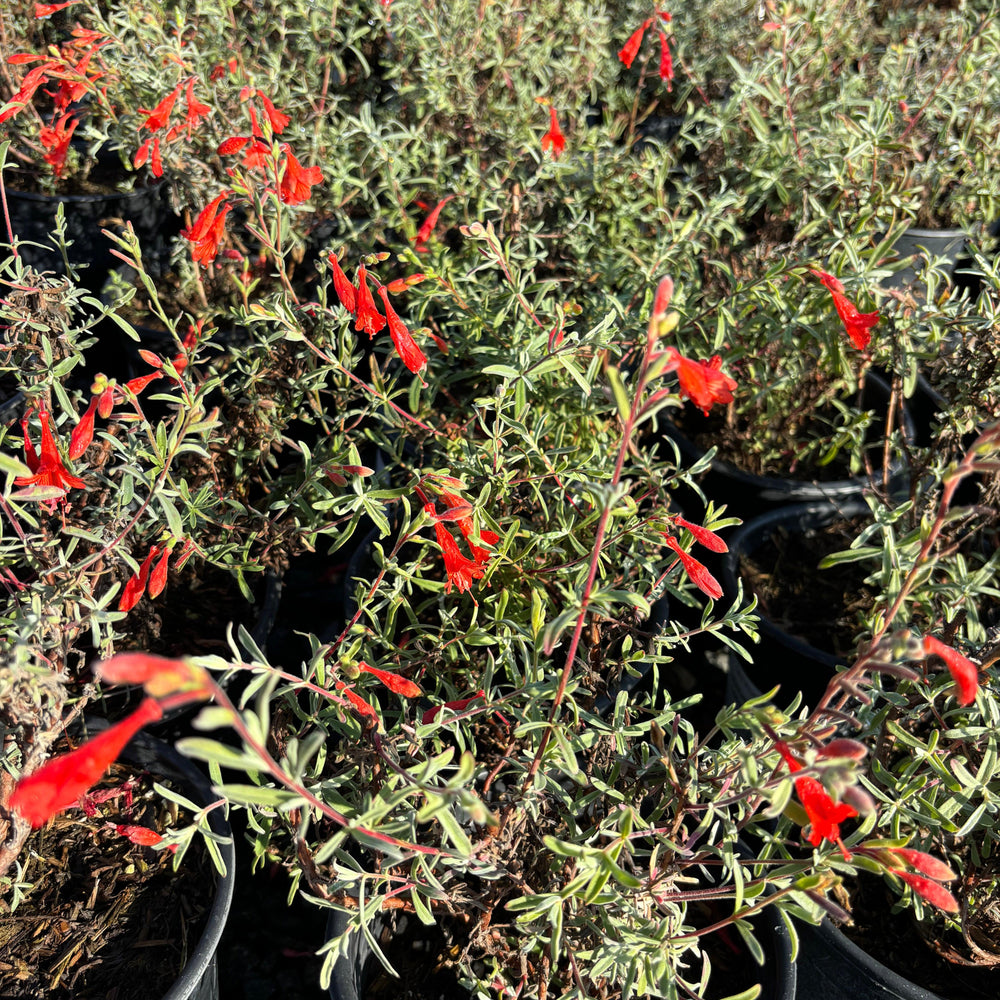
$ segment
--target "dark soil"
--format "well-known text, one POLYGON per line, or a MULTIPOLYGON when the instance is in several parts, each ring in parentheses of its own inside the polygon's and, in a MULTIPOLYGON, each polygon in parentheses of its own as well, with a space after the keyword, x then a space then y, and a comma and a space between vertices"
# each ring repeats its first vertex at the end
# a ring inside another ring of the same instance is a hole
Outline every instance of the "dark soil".
MULTIPOLYGON (((939 927, 922 934, 910 911, 889 914, 897 898, 885 881, 874 875, 863 874, 847 883, 847 899, 853 923, 840 928, 861 948, 898 974, 947 1000, 995 1000, 1000 994, 1000 966, 988 967, 963 964, 972 960, 970 951, 959 933, 939 927), (949 961, 944 955, 950 955, 961 961, 949 961)), ((1000 959, 1000 941, 997 941, 995 959, 1000 959)))
POLYGON ((852 658, 856 652, 860 618, 871 608, 877 593, 863 582, 869 571, 866 563, 844 563, 818 571, 817 566, 825 556, 847 549, 870 519, 866 516, 836 520, 824 528, 793 534, 782 528, 777 529, 767 541, 750 554, 741 556, 739 571, 748 591, 757 596, 759 612, 780 628, 819 649, 839 657, 852 658))
POLYGON ((232 812, 231 816, 236 840, 237 862, 236 882, 232 908, 217 952, 220 1000, 293 1000, 320 1000, 327 995, 319 986, 323 959, 316 954, 325 942, 326 911, 308 903, 299 897, 289 900, 289 878, 277 865, 266 865, 255 873, 251 869, 251 851, 247 843, 242 813, 232 812))
POLYGON ((114 824, 140 825, 162 832, 167 824, 185 826, 189 818, 170 819, 148 776, 138 776, 123 765, 115 765, 98 788, 120 787, 129 777, 139 780, 130 805, 124 795, 94 807, 94 817, 75 807, 30 836, 21 858, 25 867, 18 880, 33 884, 12 914, 4 903, 0 912, 0 996, 7 1000, 49 998, 56 1000, 145 1000, 165 994, 185 964, 188 951, 200 933, 214 896, 212 864, 196 841, 187 852, 177 873, 172 871, 173 854, 137 845, 115 831, 114 824))

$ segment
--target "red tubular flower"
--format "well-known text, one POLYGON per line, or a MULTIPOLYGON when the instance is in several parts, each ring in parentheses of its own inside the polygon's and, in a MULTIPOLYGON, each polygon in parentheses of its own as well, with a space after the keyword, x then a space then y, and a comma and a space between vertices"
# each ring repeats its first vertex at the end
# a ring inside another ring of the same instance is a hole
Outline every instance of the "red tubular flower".
POLYGON ((923 899, 944 912, 957 913, 960 908, 956 899, 946 888, 939 883, 928 878, 898 869, 889 869, 908 885, 923 899))
MULTIPOLYGON (((857 811, 846 803, 835 803, 825 789, 820 781, 810 776, 804 776, 794 779, 796 792, 805 810, 810 822, 806 839, 814 846, 818 846, 824 838, 839 845, 846 858, 851 857, 840 840, 839 823, 845 819, 858 816, 857 811)), ((775 741, 775 747, 793 774, 802 770, 802 766, 792 754, 788 746, 782 741, 775 741)))
POLYGON ((692 581, 700 590, 713 600, 720 598, 723 592, 720 585, 703 564, 682 549, 676 538, 666 534, 665 539, 667 546, 673 550, 679 557, 685 570, 692 581))
POLYGON ((141 684, 149 698, 168 699, 173 703, 211 698, 214 686, 207 671, 186 659, 172 659, 141 652, 132 652, 119 654, 101 662, 95 667, 95 675, 107 684, 141 684))
MULTIPOLYGON (((457 523, 468 544, 474 560, 478 565, 483 566, 491 558, 493 553, 476 544, 472 539, 476 537, 472 518, 468 516, 455 518, 457 523)), ((443 491, 440 496, 450 509, 469 507, 458 495, 443 491)), ((481 529, 478 535, 479 540, 493 546, 499 542, 500 536, 488 529, 481 529)))
POLYGON ((442 711, 445 708, 458 712, 462 711, 469 706, 472 702, 485 697, 485 693, 481 688, 477 693, 469 697, 444 703, 444 705, 436 706, 427 710, 423 713, 421 721, 425 725, 433 721, 442 711))
POLYGON ((558 158, 565 148, 566 142, 565 138, 559 126, 556 113, 554 107, 550 106, 550 130, 541 138, 541 147, 543 151, 551 147, 553 159, 558 158))
POLYGON ((950 881, 958 877, 946 863, 931 855, 914 849, 902 848, 885 848, 887 852, 900 858, 908 865, 922 874, 939 881, 950 881))
POLYGON ((473 580, 483 578, 484 570, 480 564, 464 555, 460 550, 455 540, 445 526, 439 523, 435 523, 435 531, 438 542, 442 549, 447 579, 445 587, 446 592, 450 592, 453 586, 457 588, 459 592, 469 590, 473 580))
POLYGON ((737 382, 721 371, 721 357, 715 354, 710 360, 700 362, 685 358, 673 347, 666 349, 672 356, 664 370, 669 371, 676 370, 679 378, 681 393, 689 399, 707 415, 710 407, 714 404, 727 404, 733 400, 732 390, 736 388, 737 382))
POLYGON ((55 177, 61 177, 73 133, 79 121, 67 112, 51 125, 41 127, 39 133, 40 141, 47 151, 43 159, 52 166, 55 177))
POLYGON ((54 13, 74 5, 81 0, 67 0, 67 2, 50 4, 51 3, 36 3, 34 17, 37 19, 45 18, 54 13))
POLYGON ((171 549, 167 548, 163 552, 159 560, 150 572, 148 588, 147 592, 150 599, 156 598, 162 591, 166 583, 168 572, 168 564, 171 553, 171 549))
POLYGON ((139 108, 138 112, 147 116, 145 121, 140 124, 139 131, 145 129, 151 132, 155 132, 165 127, 168 121, 174 105, 184 86, 182 82, 171 92, 159 102, 155 108, 151 110, 139 108))
POLYGON ((278 189, 279 199, 284 203, 292 205, 299 204, 308 200, 311 194, 311 188, 322 181, 322 175, 321 168, 317 165, 305 169, 292 153, 288 144, 283 143, 281 147, 286 155, 286 163, 279 182, 278 189))
POLYGON ((250 141, 250 137, 244 136, 235 136, 225 139, 218 147, 216 152, 220 155, 231 155, 241 150, 250 141))
POLYGON ((74 804, 91 786, 97 782, 138 730, 147 724, 162 717, 162 710, 156 699, 146 698, 132 714, 75 750, 49 761, 36 771, 18 780, 10 799, 10 808, 17 812, 35 828, 42 826, 51 818, 74 804))
POLYGON ((219 210, 221 204, 231 192, 226 188, 208 205, 200 213, 191 227, 181 232, 182 236, 193 244, 192 254, 193 260, 207 266, 215 260, 225 228, 225 218, 231 208, 228 204, 219 210))
POLYGON ((210 106, 199 101, 195 98, 193 90, 195 78, 191 77, 187 82, 185 91, 186 109, 184 127, 187 131, 190 139, 193 130, 201 120, 207 117, 212 110, 210 106))
MULTIPOLYGON (((121 835, 136 845, 150 847, 154 847, 162 842, 163 837, 155 831, 142 826, 122 824, 115 824, 114 828, 117 834, 121 835)), ((177 844, 173 844, 166 848, 174 854, 177 849, 177 844)))
POLYGON ((11 98, 5 110, 0 113, 0 124, 15 115, 31 102, 37 89, 49 80, 49 73, 53 66, 51 60, 31 69, 24 77, 20 89, 11 98))
POLYGON ((364 262, 359 266, 356 297, 356 319, 355 328, 356 332, 364 331, 371 338, 386 325, 386 320, 377 310, 370 290, 367 283, 367 272, 364 262))
POLYGON ((866 314, 860 313, 857 308, 844 294, 844 286, 836 277, 824 271, 813 269, 812 273, 829 289, 837 312, 848 334, 856 348, 863 351, 871 341, 870 331, 878 322, 880 315, 878 311, 866 314))
POLYGON ((427 366, 427 360, 408 329, 395 312, 389 302, 387 290, 384 286, 380 286, 378 290, 384 306, 390 334, 397 352, 408 370, 417 374, 427 366))
POLYGON ((978 667, 970 660, 955 650, 931 636, 925 636, 922 645, 923 652, 928 656, 935 655, 943 659, 955 683, 954 694, 962 706, 974 703, 978 685, 978 667))
POLYGON ((404 697, 411 698, 417 697, 422 693, 422 689, 415 683, 409 679, 393 673, 372 667, 362 661, 358 666, 359 670, 373 675, 387 687, 390 691, 404 697))
POLYGON ((642 42, 643 38, 645 32, 652 22, 653 18, 647 18, 631 36, 619 52, 619 58, 627 68, 630 68, 637 54, 642 42))
POLYGON ((68 449, 69 458, 74 461, 83 455, 92 442, 94 433, 95 414, 100 396, 94 395, 91 399, 87 409, 72 432, 68 449))
POLYGON ((258 90, 256 92, 257 96, 261 101, 270 124, 273 134, 280 134, 290 122, 289 116, 277 110, 269 98, 262 91, 258 90))
POLYGON ((356 311, 357 294, 355 289, 340 266, 336 254, 331 253, 328 258, 331 268, 335 293, 343 306, 351 315, 355 315, 356 311))
POLYGON ((432 209, 420 227, 416 235, 414 242, 416 251, 421 253, 426 252, 426 245, 436 225, 442 210, 445 205, 456 196, 449 194, 438 202, 436 206, 432 209))
MULTIPOLYGON (((66 468, 60 456, 52 432, 50 415, 46 409, 40 408, 41 434, 40 455, 36 454, 25 430, 25 447, 26 463, 33 472, 32 477, 20 477, 15 480, 15 486, 25 486, 38 485, 59 488, 64 495, 71 488, 86 488, 83 480, 71 474, 66 468)), ((27 422, 22 421, 22 427, 27 422)))
POLYGON ((669 47, 668 37, 665 32, 660 31, 659 35, 661 46, 661 51, 659 67, 659 75, 662 80, 667 82, 667 86, 668 92, 672 90, 672 82, 674 75, 672 56, 669 47))
POLYGON ((374 708, 351 689, 346 686, 343 681, 338 681, 335 688, 348 699, 357 712, 361 715, 377 720, 377 714, 374 708))
POLYGON ((139 571, 130 578, 123 589, 119 604, 119 611, 126 612, 130 611, 141 597, 146 588, 152 561, 160 552, 160 546, 152 545, 149 553, 141 565, 139 571))
POLYGON ((721 537, 714 532, 702 526, 694 524, 679 516, 674 518, 674 522, 678 526, 687 530, 692 534, 696 541, 713 552, 723 553, 728 551, 728 545, 721 537))

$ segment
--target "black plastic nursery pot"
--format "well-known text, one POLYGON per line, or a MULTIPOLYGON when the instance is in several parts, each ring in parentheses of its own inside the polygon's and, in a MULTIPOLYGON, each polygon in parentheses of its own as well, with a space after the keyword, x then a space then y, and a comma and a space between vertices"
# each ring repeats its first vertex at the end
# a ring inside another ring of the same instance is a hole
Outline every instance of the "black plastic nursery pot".
MULTIPOLYGON (((764 951, 765 963, 761 971, 759 1000, 794 1000, 797 996, 797 969, 792 960, 792 943, 788 930, 776 908, 767 907, 756 918, 756 936, 764 951)), ((330 1000, 364 1000, 380 976, 386 975, 363 933, 354 933, 348 940, 347 950, 334 964, 329 990, 330 1000)), ((382 951, 393 950, 396 961, 418 968, 434 956, 428 953, 428 941, 435 928, 425 928, 411 915, 395 911, 396 915, 379 914, 371 927, 382 951), (404 943, 391 947, 400 938, 404 943)), ((348 925, 348 914, 332 909, 327 924, 327 939, 342 934, 348 925)), ((444 988, 435 986, 432 995, 450 999, 462 993, 456 983, 445 980, 444 988)), ((733 991, 724 982, 714 984, 723 996, 733 991)), ((428 985, 415 975, 411 982, 420 987, 428 985)), ((398 990, 398 980, 392 980, 392 985, 398 990)))
MULTIPOLYGON (((217 878, 215 895, 205 927, 191 949, 186 963, 174 984, 161 1000, 219 1000, 219 982, 217 964, 217 951, 230 910, 235 880, 235 847, 230 826, 221 810, 215 809, 208 818, 214 833, 226 838, 226 843, 218 845, 227 873, 217 878)), ((195 765, 175 751, 170 745, 140 733, 122 755, 125 760, 143 766, 155 774, 176 780, 198 805, 207 805, 218 798, 207 779, 195 765)))
MULTIPOLYGON (((838 667, 846 664, 846 659, 796 636, 760 611, 759 644, 751 648, 754 663, 748 663, 734 653, 730 653, 726 685, 726 700, 730 703, 741 703, 780 685, 779 697, 787 703, 795 692, 801 691, 807 705, 815 705, 838 667)), ((729 550, 724 556, 720 580, 727 602, 737 598, 741 558, 757 553, 780 531, 791 537, 811 538, 835 522, 869 514, 869 508, 861 499, 847 501, 797 504, 762 514, 746 522, 729 540, 729 550)), ((744 585, 744 599, 752 594, 744 585)), ((830 614, 839 610, 831 607, 830 614)))
POLYGON ((68 195, 53 195, 7 189, 6 195, 12 231, 19 241, 18 252, 26 264, 38 271, 52 271, 65 275, 66 268, 62 255, 52 244, 59 208, 64 214, 67 246, 66 253, 70 264, 80 268, 80 282, 94 292, 100 291, 111 269, 121 265, 121 260, 111 255, 115 245, 101 232, 105 229, 121 234, 129 222, 138 237, 145 265, 154 274, 169 258, 171 238, 180 228, 167 199, 168 185, 161 181, 126 192, 68 195))
MULTIPOLYGON (((204 926, 197 940, 188 942, 186 963, 162 1000, 219 1000, 219 982, 217 968, 217 951, 231 906, 235 879, 235 847, 229 822, 221 809, 215 809, 208 815, 212 831, 226 840, 218 845, 225 867, 225 875, 217 876, 213 900, 204 926)), ((118 757, 121 762, 150 773, 159 781, 168 781, 181 793, 201 807, 218 800, 208 779, 193 762, 181 755, 171 745, 141 731, 130 742, 118 757)), ((102 718, 87 723, 91 733, 106 728, 107 724, 102 718)))
MULTIPOLYGON (((860 476, 832 480, 786 477, 751 473, 726 460, 715 457, 698 482, 706 496, 718 505, 725 504, 728 512, 746 519, 789 504, 826 501, 843 503, 860 497, 869 484, 868 478, 860 476)), ((869 372, 866 377, 861 402, 863 408, 872 410, 881 416, 883 426, 889 410, 891 391, 889 383, 876 373, 869 372)), ((673 422, 666 420, 662 425, 665 433, 673 440, 686 463, 690 464, 704 457, 706 450, 693 440, 673 422)), ((902 486, 908 476, 903 466, 892 466, 889 471, 890 488, 902 486)), ((913 438, 913 424, 905 408, 901 415, 902 425, 908 440, 913 438)), ((881 446, 872 450, 872 463, 877 477, 881 476, 881 446)), ((873 428, 873 442, 881 439, 881 424, 873 428)))
POLYGON ((800 925, 797 972, 800 996, 825 1000, 943 1000, 939 996, 904 978, 883 965, 853 942, 826 917, 820 926, 800 925))
POLYGON ((899 260, 906 261, 906 265, 881 281, 882 287, 888 289, 913 290, 918 283, 920 271, 928 261, 944 260, 946 273, 960 291, 964 291, 974 299, 978 293, 982 277, 973 270, 973 262, 967 251, 968 235, 963 229, 943 229, 909 228, 900 235, 893 246, 893 251, 899 260))

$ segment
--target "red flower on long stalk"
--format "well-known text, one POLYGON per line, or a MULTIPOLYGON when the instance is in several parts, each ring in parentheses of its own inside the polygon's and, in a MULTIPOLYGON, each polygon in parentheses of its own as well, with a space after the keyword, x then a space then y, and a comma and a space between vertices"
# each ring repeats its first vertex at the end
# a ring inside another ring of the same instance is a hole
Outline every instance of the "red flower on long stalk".
POLYGON ((443 207, 454 198, 454 194, 449 194, 438 202, 421 225, 414 240, 414 249, 419 253, 427 252, 426 245, 437 223, 443 207))
POLYGON ((427 366, 427 359, 417 344, 411 333, 393 309, 389 301, 386 286, 379 286, 379 293, 384 305, 386 318, 390 334, 398 354, 409 371, 417 374, 427 366))
MULTIPOLYGON (((189 139, 194 128, 198 125, 200 121, 208 116, 212 110, 210 106, 197 100, 194 95, 194 87, 195 77, 190 77, 187 82, 185 92, 186 109, 184 122, 182 126, 176 126, 177 130, 186 129, 189 139)), ((170 138, 179 133, 171 130, 170 138)))
POLYGON ((95 669, 96 677, 108 684, 141 684, 147 696, 158 699, 162 706, 172 707, 194 701, 211 698, 214 692, 214 685, 207 671, 186 658, 173 659, 142 652, 129 652, 116 655, 98 664, 95 669))
POLYGON ((138 570, 126 583, 119 602, 119 611, 126 612, 130 611, 139 600, 146 589, 152 562, 161 551, 159 546, 154 544, 138 570))
POLYGON ((970 660, 954 649, 932 636, 925 636, 922 645, 923 652, 928 656, 935 655, 943 659, 955 683, 954 693, 960 704, 964 706, 974 702, 978 686, 978 667, 970 660))
POLYGON ((185 84, 180 83, 151 110, 139 108, 138 113, 148 116, 139 126, 140 131, 145 129, 151 132, 159 131, 166 126, 175 103, 185 84))
POLYGON ((100 396, 93 395, 86 411, 71 434, 68 452, 70 460, 76 460, 83 455, 92 442, 94 433, 95 414, 100 396))
POLYGON ((359 266, 356 295, 356 314, 355 332, 364 331, 371 338, 386 325, 386 320, 377 310, 373 297, 367 283, 367 270, 364 262, 359 266))
POLYGON ((445 586, 446 592, 450 592, 453 586, 460 592, 470 590, 473 580, 484 577, 484 565, 475 559, 470 559, 461 552, 455 539, 438 517, 434 504, 429 502, 424 504, 424 510, 434 521, 435 534, 442 551, 447 579, 445 586))
MULTIPOLYGON (((858 811, 846 803, 835 803, 820 781, 810 776, 802 776, 794 779, 796 792, 809 819, 806 838, 810 844, 818 847, 824 838, 838 845, 846 859, 850 857, 840 838, 839 824, 845 819, 858 816, 858 811)), ((793 774, 802 770, 802 765, 792 754, 787 744, 782 741, 775 741, 775 747, 793 774)))
POLYGON ((47 151, 43 159, 53 167, 53 171, 56 178, 61 178, 73 133, 78 124, 78 120, 68 111, 48 126, 42 125, 39 131, 39 138, 41 143, 47 151))
POLYGON ((649 28, 654 18, 647 18, 633 33, 618 54, 620 59, 626 68, 630 68, 641 46, 645 31, 649 28))
POLYGON ((86 488, 84 481, 67 470, 62 460, 52 433, 50 413, 42 406, 39 412, 41 427, 40 454, 36 454, 27 432, 27 417, 21 421, 24 432, 26 463, 34 475, 27 477, 20 477, 15 480, 15 485, 23 487, 34 485, 53 487, 61 490, 63 495, 71 488, 86 488))
POLYGON ((215 260, 225 229, 225 219, 231 207, 226 203, 220 212, 220 206, 231 192, 225 188, 218 196, 201 211, 191 227, 181 232, 183 237, 193 244, 192 255, 194 261, 207 266, 215 260))
POLYGON ((0 111, 0 124, 18 113, 29 104, 38 88, 49 81, 49 74, 55 64, 50 60, 31 69, 23 78, 20 89, 13 95, 7 105, 6 110, 0 111))
POLYGON ((418 697, 422 694, 422 689, 413 681, 398 674, 372 667, 361 661, 358 665, 359 670, 373 675, 391 691, 403 697, 411 698, 418 697))
POLYGON ((484 570, 479 563, 467 557, 462 553, 450 532, 441 523, 435 523, 435 531, 437 539, 442 551, 447 579, 445 587, 446 592, 450 592, 453 586, 457 588, 459 592, 470 590, 473 580, 484 577, 484 570))
POLYGON ((666 349, 671 357, 663 371, 677 371, 682 395, 687 397, 707 415, 710 407, 715 404, 727 404, 733 400, 733 391, 737 386, 737 382, 721 371, 721 358, 717 354, 707 361, 696 361, 683 357, 674 347, 666 349))
POLYGON ((665 535, 665 542, 678 556, 686 572, 692 581, 707 596, 713 600, 719 599, 723 593, 721 586, 704 565, 682 549, 677 539, 670 535, 665 535))
POLYGON ((286 155, 286 162, 279 181, 278 189, 279 199, 284 203, 292 205, 299 204, 308 200, 311 194, 311 188, 322 181, 322 175, 321 168, 317 165, 305 169, 292 153, 287 143, 282 143, 281 148, 286 155))
POLYGON ((558 158, 565 148, 566 140, 560 128, 557 118, 555 108, 550 105, 549 109, 550 113, 550 130, 541 138, 541 147, 543 151, 551 148, 553 159, 558 158))
POLYGON ((659 75, 661 79, 666 82, 668 91, 672 91, 672 81, 674 77, 673 62, 667 34, 660 29, 659 34, 661 46, 661 51, 659 67, 659 75))
POLYGON ((42 19, 47 17, 54 13, 74 5, 81 0, 67 0, 67 2, 57 3, 36 3, 34 15, 36 19, 42 19))
POLYGON ((334 290, 341 304, 351 315, 355 314, 357 306, 357 294, 354 287, 340 266, 336 254, 332 253, 328 256, 333 280, 334 290))
MULTIPOLYGON (((476 544, 473 539, 477 537, 481 541, 489 545, 496 545, 501 537, 489 529, 481 529, 477 536, 475 532, 473 520, 470 516, 460 516, 455 518, 457 524, 468 544, 474 560, 480 565, 484 565, 493 555, 490 551, 476 544)), ((458 496, 442 490, 441 497, 442 501, 447 504, 449 510, 468 508, 470 506, 458 496)))
POLYGON ((35 828, 41 827, 51 818, 71 806, 93 785, 97 782, 131 739, 143 726, 162 717, 162 708, 155 699, 146 697, 131 715, 67 754, 54 758, 32 773, 19 779, 10 798, 9 805, 35 828))
POLYGON ((812 273, 829 289, 837 312, 848 334, 856 348, 863 351, 871 341, 870 331, 878 322, 880 315, 878 311, 865 314, 860 313, 857 307, 846 297, 842 283, 834 276, 825 271, 813 269, 812 273))
POLYGON ((273 134, 280 134, 290 122, 289 116, 278 110, 267 96, 261 90, 257 90, 256 95, 261 101, 272 130, 273 134))

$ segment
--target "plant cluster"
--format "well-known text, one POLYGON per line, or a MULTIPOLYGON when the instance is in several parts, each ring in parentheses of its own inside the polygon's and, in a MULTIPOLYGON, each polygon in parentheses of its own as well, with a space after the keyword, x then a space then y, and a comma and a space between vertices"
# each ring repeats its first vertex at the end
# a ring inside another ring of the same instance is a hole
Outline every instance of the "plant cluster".
MULTIPOLYGON (((985 502, 996 495, 995 365, 989 364, 1000 286, 985 244, 975 248, 978 296, 959 295, 939 261, 927 261, 914 285, 890 291, 891 244, 921 199, 966 221, 994 211, 994 75, 982 72, 998 43, 992 6, 758 4, 738 23, 711 1, 680 11, 634 2, 323 4, 181 0, 146 12, 76 0, 0 13, 5 62, 4 158, 40 188, 66 190, 111 150, 127 187, 142 170, 167 183, 181 219, 164 273, 154 275, 135 232, 105 233, 121 266, 97 296, 86 292, 58 224, 52 237, 65 277, 28 266, 13 231, 0 270, 0 392, 11 400, 0 430, 0 724, 3 734, 0 879, 10 909, 31 897, 17 870, 31 830, 79 802, 135 730, 205 701, 180 748, 209 765, 223 807, 244 812, 255 863, 280 862, 294 891, 342 918, 326 949, 325 978, 357 934, 383 959, 373 924, 399 911, 461 938, 456 977, 480 996, 700 997, 713 988, 714 941, 734 932, 760 962, 759 914, 772 906, 788 925, 844 913, 832 891, 861 870, 885 875, 914 907, 985 947, 963 914, 980 899, 955 874, 992 869, 994 671, 988 649, 996 532, 985 502), (683 506, 726 438, 760 471, 867 476, 872 521, 842 560, 868 561, 879 598, 860 628, 857 658, 814 707, 787 691, 722 708, 703 732, 668 684, 672 668, 701 640, 752 659, 757 617, 745 598, 725 608, 711 565, 735 519, 702 494, 698 514, 683 506), (298 640, 270 646, 250 629, 251 610, 302 555, 328 559, 345 583, 298 640), (944 402, 925 440, 915 440, 902 411, 926 362, 944 402), (89 710, 113 719, 105 734, 53 757, 61 733, 89 710), (685 464, 662 430, 704 419, 705 457, 685 464), (862 390, 873 372, 887 377, 888 414, 879 421, 862 390)), ((203 815, 188 829, 119 833, 183 859, 199 830, 214 849, 203 815)))

